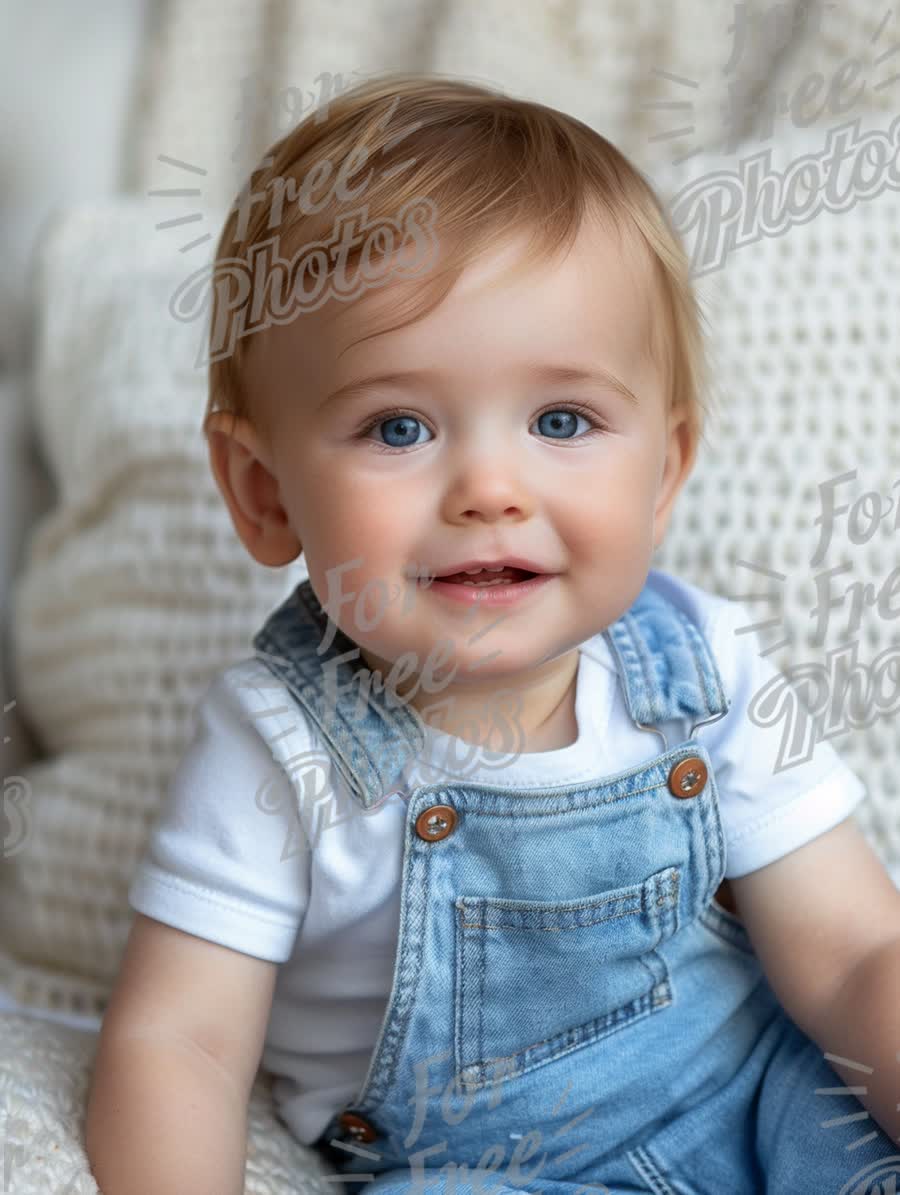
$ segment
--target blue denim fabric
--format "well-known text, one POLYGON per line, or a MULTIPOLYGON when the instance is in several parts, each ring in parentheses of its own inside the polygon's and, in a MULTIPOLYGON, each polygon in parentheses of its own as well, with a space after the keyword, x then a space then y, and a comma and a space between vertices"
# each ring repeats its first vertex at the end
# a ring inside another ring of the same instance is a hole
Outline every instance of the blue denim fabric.
MULTIPOLYGON (((728 711, 729 702, 707 643, 690 619, 647 584, 630 609, 606 631, 629 712, 637 725, 661 737, 665 750, 637 767, 577 784, 517 791, 452 779, 413 790, 407 802, 399 937, 391 994, 364 1082, 347 1110, 365 1119, 378 1135, 364 1144, 333 1119, 317 1143, 351 1190, 381 1195, 391 1192, 653 1192, 659 1195, 875 1192, 899 1152, 853 1094, 823 1094, 843 1086, 821 1051, 786 1015, 769 986, 742 922, 713 900, 725 872, 724 842, 712 762, 694 731, 728 711), (703 760, 709 777, 695 796, 676 796, 668 786, 673 767, 690 758, 703 760), (419 816, 434 805, 450 805, 458 820, 449 835, 429 841, 415 829, 419 816), (658 726, 682 727, 672 747, 658 726)), ((352 676, 362 663, 355 646, 339 629, 325 651, 326 618, 307 580, 273 613, 253 641, 258 654, 318 727, 363 814, 397 785, 411 753, 422 749, 421 727, 408 709, 381 692, 358 704, 352 676)))

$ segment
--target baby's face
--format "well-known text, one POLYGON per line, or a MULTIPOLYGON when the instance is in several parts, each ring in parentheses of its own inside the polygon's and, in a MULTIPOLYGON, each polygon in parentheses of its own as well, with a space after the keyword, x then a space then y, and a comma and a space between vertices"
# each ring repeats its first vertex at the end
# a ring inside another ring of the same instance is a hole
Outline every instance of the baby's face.
POLYGON ((687 466, 684 437, 666 422, 663 379, 649 356, 649 318, 661 318, 652 308, 649 264, 594 223, 585 223, 569 256, 506 279, 501 274, 520 255, 525 238, 518 236, 471 265, 439 306, 415 324, 365 340, 372 316, 411 282, 393 282, 352 304, 330 303, 266 333, 256 347, 251 379, 254 395, 263 389, 271 434, 270 463, 286 519, 303 548, 314 592, 333 619, 362 649, 367 660, 390 663, 412 651, 421 668, 438 639, 452 640, 458 682, 472 666, 472 681, 501 677, 553 658, 606 627, 628 608, 642 588, 687 466), (475 589, 426 582, 472 560, 499 561, 527 560, 544 578, 499 604, 475 589), (585 376, 565 378, 563 368, 585 376))

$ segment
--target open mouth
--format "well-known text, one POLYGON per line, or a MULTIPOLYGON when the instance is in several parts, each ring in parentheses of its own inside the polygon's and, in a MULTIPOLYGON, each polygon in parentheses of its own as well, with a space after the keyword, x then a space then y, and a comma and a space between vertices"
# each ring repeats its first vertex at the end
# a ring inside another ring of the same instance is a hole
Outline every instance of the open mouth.
POLYGON ((433 578, 443 583, 482 588, 489 588, 497 586, 506 586, 530 580, 541 574, 518 568, 505 566, 501 569, 483 569, 476 572, 462 572, 433 578))

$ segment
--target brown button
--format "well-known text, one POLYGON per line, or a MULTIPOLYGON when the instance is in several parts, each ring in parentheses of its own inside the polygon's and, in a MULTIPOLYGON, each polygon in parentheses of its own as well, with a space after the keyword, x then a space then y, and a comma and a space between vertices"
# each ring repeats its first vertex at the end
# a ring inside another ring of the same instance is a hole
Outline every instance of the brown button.
POLYGON ((672 768, 668 780, 668 784, 671 791, 676 797, 683 798, 693 797, 702 791, 706 783, 708 775, 707 767, 701 758, 694 756, 685 759, 672 768))
POLYGON ((454 830, 457 822, 457 812, 449 805, 435 805, 423 811, 418 817, 415 824, 416 831, 421 838, 431 841, 435 841, 445 838, 454 830))
POLYGON ((354 1113, 344 1112, 339 1117, 339 1123, 346 1134, 356 1141, 366 1143, 377 1139, 377 1133, 371 1124, 364 1118, 354 1113))

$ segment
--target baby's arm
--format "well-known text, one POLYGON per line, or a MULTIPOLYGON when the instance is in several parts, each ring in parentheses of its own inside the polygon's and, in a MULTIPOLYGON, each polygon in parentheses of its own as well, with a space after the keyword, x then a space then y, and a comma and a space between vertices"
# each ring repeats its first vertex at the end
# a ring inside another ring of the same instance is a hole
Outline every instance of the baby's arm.
POLYGON ((895 1078, 900 992, 900 892, 852 817, 760 870, 730 879, 738 913, 744 921, 771 988, 793 1021, 819 1046, 841 1079, 859 1089, 860 1071, 838 1061, 842 1058, 871 1069, 859 1098, 886 1133, 897 1140, 900 1129, 895 1078))
POLYGON ((249 1094, 261 1059, 278 964, 240 953, 136 913, 120 973, 105 1014, 93 1068, 86 1120, 86 1148, 92 1172, 104 1195, 241 1195, 244 1188, 249 1094))

